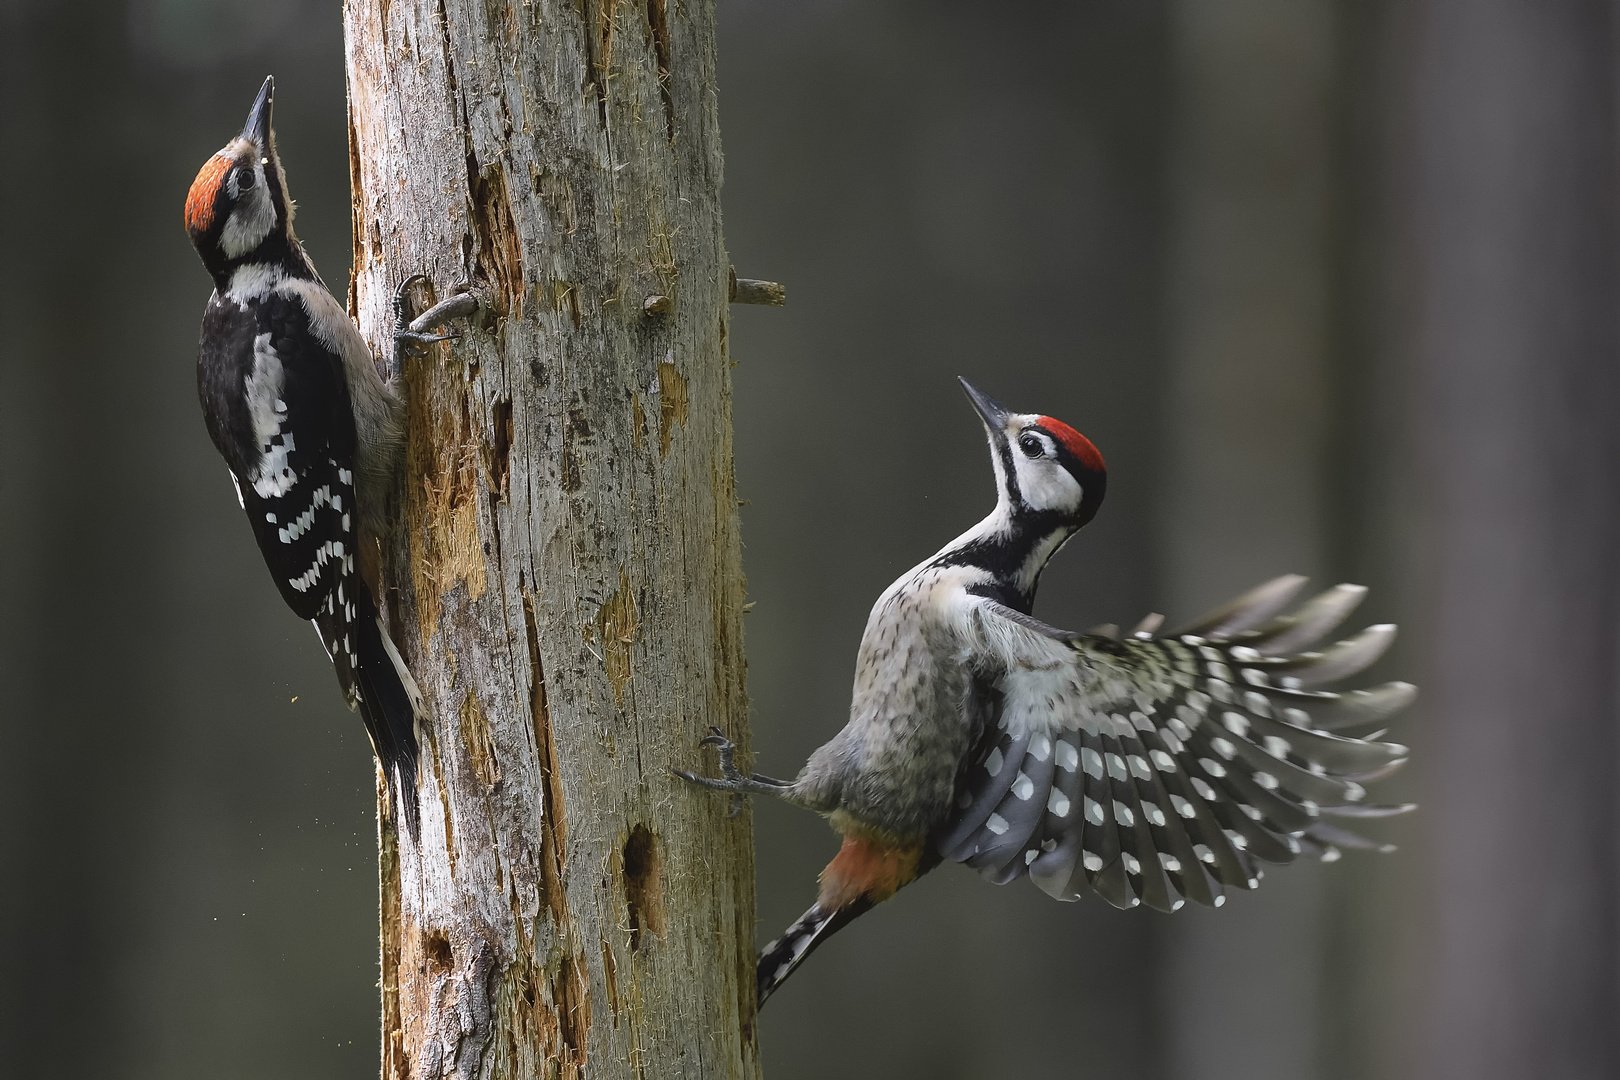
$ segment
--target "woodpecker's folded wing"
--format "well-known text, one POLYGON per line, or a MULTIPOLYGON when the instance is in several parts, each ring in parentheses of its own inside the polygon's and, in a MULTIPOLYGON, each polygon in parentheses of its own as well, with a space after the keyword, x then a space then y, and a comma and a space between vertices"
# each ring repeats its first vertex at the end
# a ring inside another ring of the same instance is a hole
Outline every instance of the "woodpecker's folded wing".
POLYGON ((308 310, 297 298, 272 294, 242 312, 251 321, 252 365, 245 377, 247 399, 255 415, 251 427, 259 444, 239 449, 231 468, 263 558, 284 599, 297 615, 314 623, 352 708, 360 695, 357 679, 360 607, 371 607, 358 596, 364 589, 355 567, 357 521, 354 494, 356 435, 340 359, 310 330, 308 310))
POLYGON ((1219 907, 1225 887, 1254 888, 1262 875, 1256 861, 1286 863, 1305 852, 1336 859, 1340 846, 1377 846, 1323 819, 1383 816, 1410 808, 1367 806, 1363 783, 1386 775, 1406 760, 1406 747, 1334 732, 1372 727, 1410 702, 1415 690, 1403 682, 1355 693, 1328 693, 1314 687, 1358 672, 1376 660, 1393 638, 1393 627, 1378 626, 1320 652, 1298 652, 1337 626, 1365 593, 1357 586, 1340 586, 1279 617, 1304 579, 1284 578, 1266 584, 1172 636, 1141 632, 1122 639, 1057 630, 988 598, 971 597, 962 629, 981 668, 994 674, 1002 703, 995 723, 962 778, 955 815, 936 840, 941 856, 969 864, 998 884, 1026 874, 1053 897, 1075 899, 1089 888, 1117 906, 1176 910, 1188 899, 1219 907))

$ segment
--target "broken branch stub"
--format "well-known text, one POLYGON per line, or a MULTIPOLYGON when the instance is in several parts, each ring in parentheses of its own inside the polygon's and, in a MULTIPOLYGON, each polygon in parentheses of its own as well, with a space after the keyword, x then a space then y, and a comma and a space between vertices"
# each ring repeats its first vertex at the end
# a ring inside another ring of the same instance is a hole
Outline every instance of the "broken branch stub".
POLYGON ((734 303, 777 306, 785 306, 785 285, 776 282, 738 277, 733 267, 730 276, 730 302, 734 303))

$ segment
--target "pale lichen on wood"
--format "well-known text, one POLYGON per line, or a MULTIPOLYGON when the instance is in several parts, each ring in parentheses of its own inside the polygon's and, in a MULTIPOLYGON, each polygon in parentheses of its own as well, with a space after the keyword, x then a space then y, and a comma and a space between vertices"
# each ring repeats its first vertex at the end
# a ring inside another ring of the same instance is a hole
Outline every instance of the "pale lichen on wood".
POLYGON ((752 845, 747 817, 726 821, 712 801, 676 786, 665 767, 690 760, 708 723, 746 742, 741 621, 743 594, 732 469, 726 320, 732 282, 720 230, 713 6, 601 0, 350 0, 346 3, 356 272, 350 301, 367 335, 385 356, 393 288, 412 272, 429 275, 417 307, 473 286, 487 306, 456 341, 407 358, 402 375, 411 411, 397 532, 385 550, 387 619, 426 696, 431 721, 423 734, 420 841, 381 828, 383 1058, 385 1078, 754 1076, 752 845))

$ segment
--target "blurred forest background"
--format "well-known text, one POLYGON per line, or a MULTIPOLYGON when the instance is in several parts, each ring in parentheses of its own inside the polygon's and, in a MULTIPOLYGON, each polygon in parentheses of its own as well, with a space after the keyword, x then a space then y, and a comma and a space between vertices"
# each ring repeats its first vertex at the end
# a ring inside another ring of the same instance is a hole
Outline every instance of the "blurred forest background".
MULTIPOLYGON (((820 1077, 1213 1080, 1592 1078, 1620 1076, 1616 691, 1620 451, 1616 4, 1592 0, 1150 0, 1002 4, 908 0, 718 0, 727 240, 740 273, 787 283, 788 308, 734 310, 736 450, 752 611, 747 642, 759 768, 788 774, 844 720, 855 649, 869 604, 892 578, 979 518, 993 498, 980 427, 951 376, 963 373, 1016 408, 1052 413, 1089 433, 1110 461, 1109 502, 1048 573, 1036 613, 1063 626, 1187 616, 1287 570, 1374 587, 1357 622, 1400 621, 1402 641, 1372 676, 1418 681, 1424 696, 1394 730, 1415 757, 1380 793, 1424 806, 1380 831, 1400 852, 1272 871, 1259 893, 1172 917, 1052 902, 1024 883, 997 890, 948 867, 838 936, 770 1005, 760 1031, 771 1080, 820 1077)), ((308 250, 341 296, 351 248, 339 7, 317 0, 0 1, 0 822, 0 1075, 12 1077, 357 1077, 375 1073, 378 1023, 373 774, 360 722, 344 710, 314 635, 285 610, 260 564, 194 400, 195 341, 208 283, 180 228, 182 198, 198 166, 237 129, 264 73, 277 75, 277 129, 308 250)), ((806 907, 834 838, 815 817, 774 804, 757 807, 762 940, 806 907)))

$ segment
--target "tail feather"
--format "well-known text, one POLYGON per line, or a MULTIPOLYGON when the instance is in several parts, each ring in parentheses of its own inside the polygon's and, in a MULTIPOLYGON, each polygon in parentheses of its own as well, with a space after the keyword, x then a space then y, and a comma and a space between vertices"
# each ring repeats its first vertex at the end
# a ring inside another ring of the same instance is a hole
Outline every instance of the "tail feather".
POLYGON ((417 718, 423 714, 422 697, 406 665, 378 619, 373 603, 365 590, 359 590, 357 687, 358 707, 377 755, 382 764, 390 791, 400 807, 407 827, 414 840, 420 836, 419 806, 416 786, 418 763, 417 718))
POLYGON ((781 986, 811 952, 838 930, 873 906, 871 902, 862 896, 845 906, 828 911, 818 904, 811 907, 779 937, 767 945, 761 952, 756 965, 757 1002, 760 1007, 781 986))

